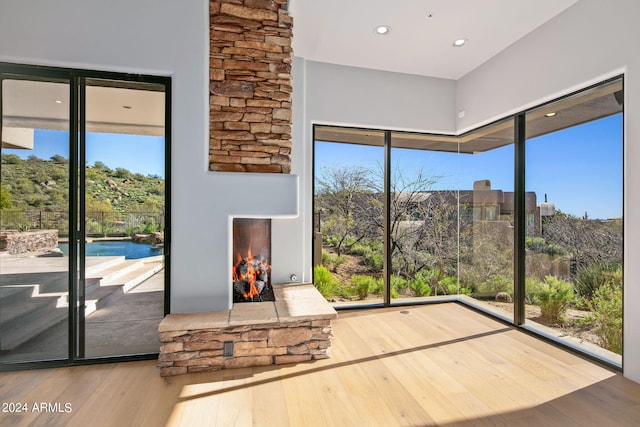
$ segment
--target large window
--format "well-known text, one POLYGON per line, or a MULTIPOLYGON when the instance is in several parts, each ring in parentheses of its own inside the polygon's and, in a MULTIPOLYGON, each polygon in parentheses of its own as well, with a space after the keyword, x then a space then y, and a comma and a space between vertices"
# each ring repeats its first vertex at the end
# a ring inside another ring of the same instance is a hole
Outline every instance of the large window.
MULTIPOLYGON (((315 283, 319 290, 330 301, 340 306, 383 303, 384 290, 384 167, 385 163, 384 142, 384 133, 379 131, 363 131, 360 136, 367 143, 336 143, 328 141, 318 141, 315 145, 315 244, 317 248, 314 271, 315 283)), ((331 140, 331 132, 326 131, 318 137, 331 140)))
POLYGON ((534 223, 526 234, 525 325, 582 347, 605 358, 620 362, 622 351, 622 333, 623 191, 622 80, 615 80, 526 113, 526 189, 539 197, 534 223))
POLYGON ((333 283, 332 292, 320 291, 335 304, 376 302, 386 305, 448 300, 459 301, 589 353, 616 366, 621 366, 622 311, 622 119, 622 79, 618 78, 458 136, 438 135, 320 126, 315 126, 315 189, 314 210, 316 218, 315 286, 333 283))

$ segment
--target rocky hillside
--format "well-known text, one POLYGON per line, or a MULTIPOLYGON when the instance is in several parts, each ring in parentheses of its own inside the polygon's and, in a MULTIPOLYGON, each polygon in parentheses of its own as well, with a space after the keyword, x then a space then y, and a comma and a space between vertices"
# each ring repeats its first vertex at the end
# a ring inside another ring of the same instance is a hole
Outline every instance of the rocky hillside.
MULTIPOLYGON (((67 159, 61 156, 53 156, 49 161, 32 156, 24 160, 13 154, 2 154, 0 168, 2 183, 0 202, 0 208, 20 210, 33 208, 49 210, 66 210, 68 205, 69 165, 67 159)), ((114 210, 119 211, 143 209, 148 210, 163 209, 165 184, 164 179, 156 176, 145 176, 120 168, 113 170, 99 161, 93 165, 86 167, 86 188, 87 210, 114 210)))

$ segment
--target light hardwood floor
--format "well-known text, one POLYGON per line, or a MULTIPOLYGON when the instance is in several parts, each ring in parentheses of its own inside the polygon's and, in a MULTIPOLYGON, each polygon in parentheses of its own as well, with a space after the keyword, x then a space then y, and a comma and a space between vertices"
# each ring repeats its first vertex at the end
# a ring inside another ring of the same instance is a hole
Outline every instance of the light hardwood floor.
POLYGON ((303 426, 485 426, 640 426, 640 386, 605 368, 511 328, 458 304, 448 304, 340 312, 335 325, 332 359, 281 367, 252 368, 160 378, 154 361, 148 361, 5 373, 0 373, 0 401, 4 403, 27 403, 27 413, 0 412, 0 426, 303 426), (54 410, 59 403, 60 412, 33 412, 33 405, 41 401, 54 410))

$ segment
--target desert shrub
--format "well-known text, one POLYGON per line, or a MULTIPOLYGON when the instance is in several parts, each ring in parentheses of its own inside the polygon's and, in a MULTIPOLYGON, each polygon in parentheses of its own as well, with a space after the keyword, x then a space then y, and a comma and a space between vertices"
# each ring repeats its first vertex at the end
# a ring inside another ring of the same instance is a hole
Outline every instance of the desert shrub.
POLYGON ((530 276, 525 277, 525 303, 533 304, 534 295, 541 286, 541 282, 538 278, 530 276))
POLYGON ((621 277, 619 282, 614 278, 608 280, 595 291, 591 300, 586 303, 591 312, 585 322, 594 323, 596 327, 596 332, 602 343, 603 347, 618 354, 622 354, 622 325, 623 321, 622 316, 622 282, 621 277))
POLYGON ((346 262, 347 262, 347 258, 344 256, 331 255, 330 253, 322 251, 322 264, 328 268, 333 272, 336 272, 339 266, 346 262))
POLYGON ((376 252, 372 252, 366 256, 364 260, 364 264, 369 267, 374 271, 382 271, 384 263, 383 262, 383 257, 382 253, 376 252))
POLYGON ((384 281, 382 277, 377 277, 376 279, 375 277, 375 282, 374 287, 369 290, 373 294, 382 294, 384 290, 384 281))
POLYGON ((539 283, 532 293, 533 301, 540 306, 542 318, 555 323, 564 323, 564 316, 570 302, 573 298, 574 294, 574 290, 572 284, 554 276, 549 275, 545 277, 544 281, 539 283))
POLYGON ((428 279, 421 274, 419 274, 423 272, 419 272, 414 279, 408 282, 408 288, 412 291, 413 295, 417 297, 428 296, 430 295, 432 290, 428 282, 428 279))
POLYGON ((563 248, 556 244, 552 243, 548 243, 545 239, 538 237, 526 237, 525 242, 526 248, 534 252, 539 253, 543 253, 552 256, 563 255, 567 252, 563 248))
POLYGON ((349 254, 356 256, 362 256, 366 257, 367 256, 372 252, 372 248, 370 246, 360 243, 356 243, 349 248, 349 254))
POLYGON ((334 278, 332 274, 325 266, 319 265, 314 268, 314 285, 322 295, 326 298, 332 296, 336 294, 338 290, 338 281, 334 278))
POLYGON ((158 231, 159 226, 158 225, 153 217, 149 217, 145 220, 145 224, 144 233, 152 233, 158 231))
POLYGON ((340 242, 339 238, 334 236, 323 235, 323 243, 324 243, 331 246, 338 246, 338 245, 340 242))
POLYGON ((513 293, 513 285, 512 280, 502 275, 498 274, 492 274, 488 279, 481 283, 477 285, 476 293, 480 295, 487 295, 494 296, 500 292, 505 292, 511 294, 513 293))
POLYGON ((409 287, 409 282, 405 277, 398 275, 393 274, 390 278, 391 282, 391 292, 393 297, 394 292, 396 296, 394 298, 397 298, 401 294, 405 295, 409 287))
POLYGON ((591 298, 597 289, 605 283, 607 279, 607 273, 611 271, 611 268, 599 263, 595 263, 583 268, 580 268, 576 274, 576 290, 581 297, 586 298, 591 298))
MULTIPOLYGON (((384 291, 384 279, 381 277, 374 277, 370 276, 373 280, 369 289, 370 294, 382 295, 384 291)), ((399 294, 397 289, 398 283, 398 279, 393 279, 400 276, 391 276, 391 298, 398 298, 399 294)), ((399 278, 403 280, 405 279, 399 278)))
POLYGON ((444 290, 447 295, 472 295, 472 289, 467 287, 461 286, 457 277, 453 276, 447 276, 438 282, 439 287, 444 290))
POLYGON ((355 275, 351 277, 351 285, 358 295, 359 299, 366 299, 370 293, 374 293, 377 287, 376 278, 370 276, 360 275, 355 275))

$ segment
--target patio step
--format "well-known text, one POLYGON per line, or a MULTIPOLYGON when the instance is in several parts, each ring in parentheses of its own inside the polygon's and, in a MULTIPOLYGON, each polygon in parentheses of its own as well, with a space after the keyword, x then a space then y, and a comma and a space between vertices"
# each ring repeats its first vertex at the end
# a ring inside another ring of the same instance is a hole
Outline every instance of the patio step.
MULTIPOLYGON (((44 290, 59 291, 60 285, 49 283, 42 286, 37 284, 19 285, 12 285, 0 287, 0 345, 0 350, 11 350, 35 337, 39 334, 65 320, 68 314, 68 292, 44 292, 44 290)), ((163 268, 162 256, 133 260, 126 260, 122 257, 117 257, 87 268, 85 292, 85 317, 117 300, 122 295, 154 275, 163 268)), ((62 287, 66 290, 66 281, 62 287)))
POLYGON ((138 262, 126 262, 121 265, 121 271, 110 273, 98 281, 98 286, 94 287, 88 292, 85 298, 85 317, 117 300, 121 296, 137 286, 164 268, 163 263, 155 261, 150 261, 146 258, 139 260, 132 260, 138 262))
POLYGON ((124 285, 125 293, 163 268, 162 257, 150 257, 141 259, 129 260, 123 260, 117 264, 110 265, 100 270, 93 271, 91 275, 87 274, 85 289, 88 294, 92 290, 103 286, 124 285))
POLYGON ((10 306, 2 306, 0 325, 1 332, 0 337, 0 350, 11 350, 59 323, 67 318, 68 312, 68 307, 66 295, 38 295, 38 285, 31 285, 29 289, 28 295, 36 294, 38 296, 25 296, 24 290, 19 300, 10 306))

